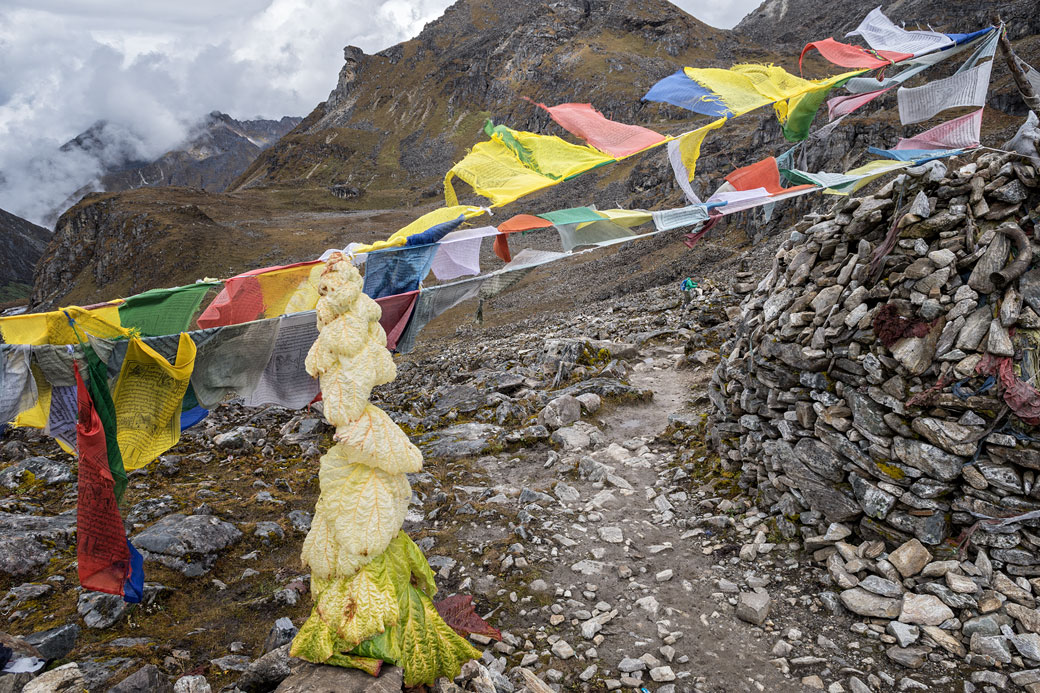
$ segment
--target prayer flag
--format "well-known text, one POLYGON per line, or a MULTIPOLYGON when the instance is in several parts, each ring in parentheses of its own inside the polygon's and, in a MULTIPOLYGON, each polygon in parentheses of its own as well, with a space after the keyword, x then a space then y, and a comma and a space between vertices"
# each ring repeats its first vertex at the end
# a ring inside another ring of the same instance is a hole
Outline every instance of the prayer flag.
POLYGON ((150 336, 163 335, 185 331, 190 327, 199 305, 206 294, 215 286, 219 286, 218 282, 206 282, 169 289, 153 289, 126 299, 118 308, 121 325, 127 328, 136 328, 142 336, 150 336))
POLYGON ((911 54, 917 56, 941 50, 954 45, 955 41, 945 34, 932 31, 909 31, 895 25, 881 10, 880 6, 870 12, 853 31, 849 32, 846 36, 860 36, 876 51, 892 51, 911 54))
POLYGON ((547 111, 555 122, 569 132, 584 140, 593 147, 614 157, 620 158, 628 156, 666 141, 665 136, 640 126, 630 125, 608 119, 587 103, 567 103, 549 107, 542 103, 535 104, 547 111))
POLYGON ((900 139, 894 150, 932 149, 964 149, 979 146, 980 142, 981 125, 984 107, 976 111, 950 120, 910 138, 900 139))

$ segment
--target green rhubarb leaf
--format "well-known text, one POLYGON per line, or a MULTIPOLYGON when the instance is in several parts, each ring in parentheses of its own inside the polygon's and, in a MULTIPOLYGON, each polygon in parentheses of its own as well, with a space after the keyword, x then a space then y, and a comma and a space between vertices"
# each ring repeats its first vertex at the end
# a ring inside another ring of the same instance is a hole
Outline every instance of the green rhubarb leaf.
POLYGON ((337 648, 346 651, 372 636, 381 633, 400 618, 396 591, 387 571, 385 556, 381 555, 363 567, 351 578, 331 580, 327 589, 317 596, 315 610, 322 620, 335 634, 337 648))
POLYGON ((421 591, 410 587, 407 592, 407 608, 402 608, 402 620, 389 635, 397 638, 397 647, 400 653, 399 665, 405 670, 405 686, 431 685, 441 676, 453 679, 459 674, 463 663, 479 657, 481 653, 455 632, 439 615, 431 599, 421 591))
POLYGON ((379 675, 383 663, 382 659, 357 656, 346 654, 335 654, 326 661, 325 664, 347 668, 351 668, 358 669, 367 673, 374 677, 379 675))
POLYGON ((290 655, 314 663, 322 663, 329 659, 335 652, 332 630, 320 619, 315 606, 311 615, 294 638, 290 650, 290 655))

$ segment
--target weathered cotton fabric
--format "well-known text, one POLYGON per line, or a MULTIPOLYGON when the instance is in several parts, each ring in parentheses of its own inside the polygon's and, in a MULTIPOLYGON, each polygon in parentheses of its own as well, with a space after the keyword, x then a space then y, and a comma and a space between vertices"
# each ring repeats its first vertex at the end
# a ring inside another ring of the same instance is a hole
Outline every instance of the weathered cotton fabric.
POLYGON ((758 188, 764 188, 770 194, 781 192, 783 189, 780 184, 780 177, 776 159, 772 157, 766 157, 760 161, 737 169, 728 174, 725 178, 736 190, 752 190, 758 188))
POLYGON ((31 353, 29 345, 0 345, 0 424, 12 421, 23 411, 31 409, 37 398, 36 383, 31 374, 31 353))
POLYGON ((931 149, 962 149, 979 146, 980 142, 981 127, 984 108, 978 110, 960 117, 952 119, 913 137, 900 139, 894 150, 931 149))
POLYGON ((818 172, 812 173, 791 169, 784 169, 784 177, 794 182, 823 187, 826 191, 841 194, 847 194, 853 192, 886 173, 908 167, 910 163, 890 160, 877 160, 843 173, 818 172))
POLYGON ((726 118, 721 118, 691 132, 683 134, 679 138, 668 143, 668 155, 673 172, 680 187, 686 195, 688 201, 695 204, 701 201, 692 188, 691 183, 695 175, 697 163, 704 140, 708 133, 720 127, 726 123, 726 118))
POLYGON ((799 68, 801 69, 805 54, 815 48, 824 58, 833 64, 844 67, 875 69, 882 68, 914 57, 912 53, 896 51, 869 51, 860 47, 835 41, 832 37, 806 44, 799 57, 799 68))
POLYGON ((441 314, 463 302, 477 297, 484 279, 482 276, 467 280, 421 289, 407 325, 397 342, 397 352, 405 354, 411 352, 419 333, 432 320, 441 314))
POLYGON ((162 335, 181 332, 189 329, 201 302, 207 293, 215 287, 220 286, 219 282, 209 282, 178 287, 170 289, 155 289, 127 298, 123 304, 119 306, 119 317, 123 327, 136 328, 142 336, 162 335))
POLYGON ((707 221, 709 216, 707 209, 704 205, 694 205, 686 207, 652 212, 654 224, 658 231, 663 231, 698 224, 707 221))
POLYGON ((496 272, 486 276, 480 290, 480 298, 485 299, 491 298, 514 285, 524 278, 528 273, 536 267, 564 257, 567 253, 543 250, 529 249, 523 249, 514 258, 501 269, 496 272))
POLYGON ((280 317, 278 324, 277 336, 269 359, 256 385, 242 393, 246 406, 259 406, 265 404, 274 404, 291 409, 299 409, 312 402, 319 392, 318 380, 307 374, 304 364, 308 350, 318 336, 315 313, 304 312, 280 317))
POLYGON ((557 224, 556 228, 559 233, 563 250, 569 252, 576 247, 591 245, 599 245, 607 241, 633 237, 634 232, 609 220, 600 220, 590 223, 557 224))
POLYGON ((452 202, 451 206, 436 209, 421 216, 392 234, 387 239, 364 245, 351 244, 350 248, 354 254, 368 253, 377 250, 404 245, 411 236, 428 230, 438 224, 454 220, 460 215, 468 219, 486 212, 484 208, 466 205, 458 205, 452 202))
POLYGON ((640 126, 630 125, 608 119, 587 103, 567 103, 549 107, 542 103, 538 103, 558 124, 569 132, 584 140, 593 147, 614 157, 622 158, 664 142, 667 138, 663 135, 640 126))
POLYGON ((183 401, 193 369, 196 348, 188 333, 180 333, 176 360, 172 363, 138 338, 131 339, 113 392, 117 429, 117 437, 125 468, 131 470, 143 467, 174 445, 180 438, 180 417, 183 401))
POLYGON ((71 306, 54 311, 19 315, 0 318, 0 333, 7 344, 75 344, 77 340, 76 334, 70 322, 72 320, 80 332, 105 338, 114 338, 128 335, 127 330, 120 326, 119 304, 113 303, 93 308, 84 308, 71 306))
POLYGON ((920 87, 900 87, 897 94, 900 119, 903 124, 912 124, 927 120, 946 109, 961 106, 984 106, 989 84, 992 65, 991 60, 976 67, 944 79, 934 81, 920 87))
POLYGON ((711 91, 689 78, 682 69, 655 83, 642 98, 647 101, 668 103, 695 112, 714 117, 728 118, 733 115, 732 111, 723 103, 714 97, 711 91))
POLYGON ((77 404, 77 387, 73 386, 52 386, 51 403, 47 424, 44 430, 45 434, 55 439, 66 453, 74 454, 76 447, 77 404))
POLYGON ((455 231, 445 236, 442 240, 431 264, 431 271, 439 281, 448 281, 463 276, 480 274, 480 254, 483 238, 497 234, 499 230, 492 226, 455 231))
POLYGON ((886 50, 912 54, 916 56, 934 52, 954 45, 955 41, 945 34, 932 31, 908 31, 894 24, 881 10, 880 6, 870 12, 853 31, 847 33, 846 36, 860 36, 874 49, 878 51, 886 50))
POLYGON ((248 391, 256 386, 270 358, 278 331, 279 318, 258 321, 197 331, 190 334, 197 347, 194 370, 191 375, 191 385, 199 405, 210 410, 228 396, 248 391))
POLYGON ((76 413, 74 426, 76 443, 79 452, 77 500, 77 570, 81 586, 87 590, 97 591, 123 596, 124 583, 131 573, 130 553, 123 522, 118 508, 113 479, 109 466, 105 429, 92 401, 88 389, 77 368, 73 373, 77 385, 73 388, 76 413))
POLYGON ((462 224, 465 219, 465 215, 459 214, 456 218, 434 225, 422 232, 407 237, 405 246, 419 246, 438 242, 445 236, 454 231, 462 224))
POLYGON ((575 207, 537 215, 557 226, 561 224, 573 224, 597 221, 604 219, 605 217, 593 208, 587 207, 575 207))
POLYGON ((950 150, 944 149, 927 150, 923 149, 886 150, 873 147, 868 147, 869 153, 900 161, 912 161, 916 165, 922 164, 933 160, 945 158, 962 154, 965 150, 957 149, 950 150))
MULTIPOLYGON (((1000 38, 995 30, 983 30, 982 34, 968 42, 939 52, 907 60, 899 65, 902 69, 896 74, 883 76, 859 77, 851 78, 844 87, 853 94, 871 92, 898 86, 931 67, 970 50, 978 50, 987 41, 1000 38)), ((957 71, 962 71, 975 67, 979 59, 988 52, 992 56, 989 47, 978 52, 978 57, 973 54, 957 71)))
POLYGON ((391 351, 396 350, 397 343, 408 323, 419 294, 419 289, 408 293, 383 298, 376 301, 381 310, 381 316, 379 322, 386 336, 386 347, 391 351))
POLYGON ((364 286, 364 293, 374 299, 415 291, 429 273, 435 255, 438 251, 438 244, 424 245, 382 250, 369 253, 365 267, 364 286))
POLYGON ((888 91, 891 87, 863 93, 840 96, 827 100, 828 115, 831 120, 842 117, 851 113, 875 99, 888 91))
POLYGON ((491 125, 484 128, 492 139, 476 144, 465 157, 447 172, 444 182, 446 205, 459 204, 451 181, 456 177, 469 184, 477 194, 490 200, 493 206, 501 206, 540 189, 550 186, 601 165, 613 162, 614 158, 588 147, 575 145, 558 138, 491 125))

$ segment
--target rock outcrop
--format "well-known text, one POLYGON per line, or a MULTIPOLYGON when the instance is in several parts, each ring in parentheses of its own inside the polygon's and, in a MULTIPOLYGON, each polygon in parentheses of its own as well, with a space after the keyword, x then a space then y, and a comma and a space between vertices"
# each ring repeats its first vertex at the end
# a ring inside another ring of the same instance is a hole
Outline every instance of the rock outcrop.
POLYGON ((47 229, 15 215, 0 209, 0 257, 4 258, 3 266, 0 270, 0 303, 23 298, 28 296, 32 285, 34 268, 47 247, 51 234, 47 229))

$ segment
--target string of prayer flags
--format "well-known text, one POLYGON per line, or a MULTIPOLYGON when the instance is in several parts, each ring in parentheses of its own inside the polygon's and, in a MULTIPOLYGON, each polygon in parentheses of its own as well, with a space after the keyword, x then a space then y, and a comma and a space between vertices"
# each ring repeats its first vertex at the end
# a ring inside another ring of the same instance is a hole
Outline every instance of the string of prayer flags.
POLYGON ((664 231, 699 224, 707 221, 709 217, 708 208, 704 205, 693 205, 676 209, 656 211, 652 212, 653 220, 657 230, 664 231))
POLYGON ((603 220, 605 217, 597 211, 589 207, 576 207, 537 215, 539 217, 550 222, 553 226, 558 226, 562 224, 576 224, 603 220))
POLYGON ((670 163, 677 181, 691 203, 701 202, 691 187, 695 174, 697 161, 699 158, 703 142, 708 133, 723 126, 726 122, 726 118, 720 118, 693 131, 684 134, 668 143, 668 154, 670 163))
POLYGON ((496 255, 505 263, 511 262, 512 258, 508 242, 508 234, 554 226, 552 222, 541 217, 527 214, 517 214, 498 226, 498 234, 495 238, 493 249, 496 255))
POLYGON ((913 137, 900 139, 894 150, 965 149, 980 146, 981 125, 984 108, 980 108, 976 111, 945 122, 913 137))
POLYGON ((616 158, 623 158, 665 142, 667 137, 651 130, 639 126, 626 124, 608 119, 587 103, 567 103, 549 107, 542 103, 533 102, 550 114, 553 120, 567 131, 584 140, 591 146, 616 158))
POLYGON ((143 467, 174 445, 180 438, 180 421, 181 405, 192 373, 196 347, 187 333, 181 333, 175 362, 171 363, 139 338, 130 339, 113 395, 117 429, 117 437, 125 469, 132 470, 143 467))
POLYGON ((76 446, 78 450, 77 515, 77 570, 81 586, 85 589, 123 596, 127 602, 140 602, 143 591, 143 559, 128 541, 115 495, 115 481, 109 468, 108 451, 104 427, 80 373, 78 364, 74 364, 75 388, 77 407, 76 446))
POLYGON ((933 160, 951 157, 964 153, 964 150, 958 149, 951 150, 945 149, 924 150, 920 149, 887 150, 874 147, 869 147, 867 152, 898 161, 912 161, 916 166, 933 160))
POLYGON ((181 332, 189 329, 202 300, 213 287, 220 286, 220 282, 204 282, 170 289, 154 289, 126 298, 118 308, 121 326, 128 328, 136 328, 141 336, 155 336, 181 332))
POLYGON ((448 281, 463 276, 480 274, 480 251, 483 238, 499 233, 497 228, 489 226, 455 231, 443 237, 431 265, 431 270, 439 281, 448 281))
POLYGON ((826 172, 811 173, 792 169, 781 170, 782 175, 791 182, 819 186, 825 188, 824 193, 845 195, 856 191, 882 175, 889 172, 910 166, 912 162, 905 162, 890 160, 875 160, 847 172, 838 174, 826 172))
POLYGON ((830 63, 843 67, 871 69, 884 68, 894 64, 915 57, 912 53, 882 50, 869 50, 853 45, 842 43, 831 38, 827 38, 805 44, 799 58, 799 68, 801 72, 804 58, 809 51, 815 49, 830 63))
POLYGON ((854 36, 861 36, 870 47, 877 51, 892 51, 911 54, 917 56, 938 51, 954 45, 955 40, 943 33, 931 31, 909 31, 897 26, 877 7, 868 14, 853 31, 846 34, 847 37, 854 36))

